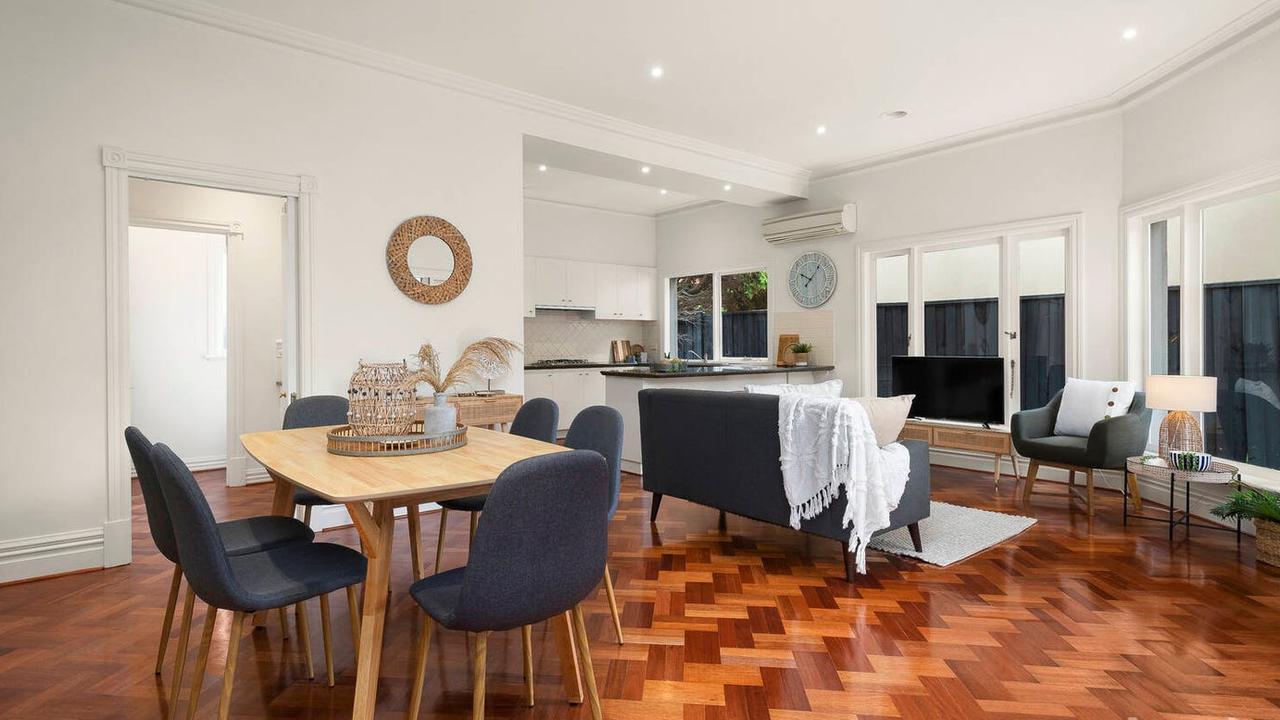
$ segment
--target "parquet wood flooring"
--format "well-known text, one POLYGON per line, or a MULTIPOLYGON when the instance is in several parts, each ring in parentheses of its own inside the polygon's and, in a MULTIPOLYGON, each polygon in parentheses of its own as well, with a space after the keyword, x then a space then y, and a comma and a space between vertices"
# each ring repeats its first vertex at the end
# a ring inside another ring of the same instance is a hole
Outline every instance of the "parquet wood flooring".
MULTIPOLYGON (((1162 525, 1121 526, 1119 497, 1101 492, 1093 521, 1058 497, 1037 495, 1025 510, 1011 477, 995 491, 987 474, 934 467, 934 499, 1000 511, 1035 514, 1040 524, 997 548, 946 569, 872 551, 867 576, 846 584, 838 544, 731 516, 723 533, 714 510, 667 498, 655 526, 648 522, 649 497, 630 475, 611 532, 610 558, 627 644, 618 646, 603 591, 584 607, 605 717, 617 720, 846 720, 850 718, 1280 718, 1280 571, 1255 563, 1252 540, 1205 532, 1169 543, 1162 525)), ((140 499, 135 491, 135 562, 127 567, 0 587, 0 718, 162 718, 167 706, 176 636, 160 677, 152 672, 172 567, 151 546, 140 499)), ((307 680, 292 622, 286 639, 275 620, 243 636, 232 713, 235 718, 344 718, 351 708, 354 674, 345 597, 332 598, 336 688, 307 680)), ((489 640, 487 713, 489 718, 587 718, 587 707, 569 705, 561 689, 557 653, 545 627, 533 632, 537 705, 525 708, 520 633, 494 633, 489 640)), ((401 718, 407 705, 412 648, 424 616, 405 592, 411 578, 404 522, 398 525, 378 717, 401 718)), ((471 710, 470 649, 463 633, 433 632, 422 717, 467 718, 471 710)), ((227 489, 217 472, 200 477, 219 519, 267 512, 271 493, 268 487, 227 489)), ((199 706, 200 718, 213 715, 221 689, 230 613, 219 616, 199 706)), ((465 561, 467 524, 449 531, 443 564, 450 568, 465 561)), ((205 608, 198 602, 187 666, 192 664, 205 608)), ((357 546, 354 530, 324 532, 321 539, 357 546)), ((425 543, 436 538, 435 516, 422 519, 425 543)), ((319 606, 309 603, 311 630, 319 636, 319 606)))

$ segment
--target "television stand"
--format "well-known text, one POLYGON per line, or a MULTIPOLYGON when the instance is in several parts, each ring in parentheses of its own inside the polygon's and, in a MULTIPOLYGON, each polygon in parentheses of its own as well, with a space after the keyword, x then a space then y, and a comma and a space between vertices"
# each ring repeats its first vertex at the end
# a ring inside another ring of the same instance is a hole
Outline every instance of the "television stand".
POLYGON ((1007 429, 991 428, 986 422, 982 425, 915 419, 906 422, 898 439, 924 440, 932 447, 979 453, 991 454, 994 459, 993 481, 998 488, 1000 477, 1000 463, 1005 456, 1009 457, 1017 480, 1022 480, 1012 445, 1011 437, 1007 429))

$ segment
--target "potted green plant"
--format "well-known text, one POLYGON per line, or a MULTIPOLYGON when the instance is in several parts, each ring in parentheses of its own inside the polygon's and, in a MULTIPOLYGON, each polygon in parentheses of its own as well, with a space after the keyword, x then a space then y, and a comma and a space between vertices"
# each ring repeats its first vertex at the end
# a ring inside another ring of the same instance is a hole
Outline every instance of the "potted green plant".
POLYGON ((796 366, 808 366, 809 360, 813 347, 811 343, 805 342, 798 342, 791 345, 790 349, 794 356, 796 366))
POLYGON ((1232 492, 1224 503, 1211 509, 1211 514, 1226 520, 1244 519, 1253 521, 1256 531, 1257 560, 1270 565, 1280 566, 1280 496, 1275 493, 1253 488, 1244 488, 1232 492))

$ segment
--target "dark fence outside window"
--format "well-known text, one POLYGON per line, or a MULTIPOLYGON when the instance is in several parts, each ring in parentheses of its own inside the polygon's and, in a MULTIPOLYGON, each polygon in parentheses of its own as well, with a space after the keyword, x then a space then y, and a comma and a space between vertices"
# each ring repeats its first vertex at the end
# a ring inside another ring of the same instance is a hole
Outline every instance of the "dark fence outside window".
POLYGON ((1205 414, 1206 451, 1220 457, 1280 470, 1280 363, 1277 356, 1280 345, 1280 281, 1268 281, 1207 284, 1204 291, 1204 374, 1218 378, 1217 412, 1205 414))
POLYGON ((726 357, 764 358, 768 356, 767 310, 750 310, 722 313, 722 355, 726 357))

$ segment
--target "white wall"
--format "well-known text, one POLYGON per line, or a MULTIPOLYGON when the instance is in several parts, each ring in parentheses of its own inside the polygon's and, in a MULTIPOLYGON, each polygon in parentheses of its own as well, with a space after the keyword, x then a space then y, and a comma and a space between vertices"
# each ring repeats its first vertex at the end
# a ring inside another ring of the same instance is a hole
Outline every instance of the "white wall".
POLYGON ((226 415, 226 358, 209 356, 207 323, 211 304, 220 300, 211 296, 209 257, 211 244, 221 245, 225 253, 226 236, 132 226, 129 233, 130 350, 132 378, 131 424, 138 426, 154 442, 166 442, 187 464, 198 468, 223 467, 227 450, 226 415))
MULTIPOLYGON (((237 333, 235 354, 241 370, 239 406, 244 432, 279 429, 283 406, 276 383, 283 371, 276 354, 276 341, 283 339, 285 320, 284 274, 282 259, 284 244, 283 198, 161 182, 130 180, 130 216, 143 218, 200 220, 225 224, 239 223, 241 233, 233 237, 228 250, 229 292, 235 296, 237 333)), ((246 471, 251 478, 265 478, 265 471, 245 454, 238 442, 231 447, 229 479, 239 483, 246 471)), ((157 441, 164 440, 163 425, 151 428, 139 426, 157 441)))
POLYGON ((799 309, 790 298, 783 280, 792 260, 802 252, 819 248, 834 257, 840 277, 835 295, 826 308, 833 313, 836 373, 852 392, 858 389, 860 357, 855 348, 857 329, 862 321, 854 311, 858 280, 853 276, 856 244, 1040 217, 1082 212, 1085 273, 1083 279, 1086 377, 1108 378, 1120 373, 1117 217, 1120 192, 1121 132, 1119 115, 1113 113, 813 183, 810 201, 775 208, 747 209, 722 205, 658 218, 658 275, 667 276, 727 267, 763 264, 771 274, 770 307, 781 313, 799 309), (811 208, 834 207, 846 202, 858 203, 859 229, 854 236, 772 247, 762 241, 759 223, 764 218, 811 208))
MULTIPOLYGON (((766 170, 616 130, 605 123, 577 123, 568 112, 552 115, 107 0, 8 0, 0 30, 0 230, 0 330, 6 347, 23 350, 0 354, 0 453, 8 459, 0 473, 0 547, 10 559, 0 579, 102 564, 103 527, 107 518, 106 447, 123 440, 106 429, 104 178, 100 154, 103 145, 234 167, 311 175, 318 179, 312 215, 312 393, 343 392, 358 360, 399 359, 430 339, 448 363, 467 342, 491 334, 522 340, 522 146, 525 133, 762 188, 779 179, 766 170), (421 305, 402 295, 388 277, 384 260, 387 238, 400 221, 418 214, 436 214, 453 222, 469 240, 475 270, 463 295, 446 305, 421 305), (65 552, 48 549, 62 541, 84 542, 65 552)), ((520 390, 523 375, 515 373, 504 386, 520 390)))
POLYGON ((654 217, 563 204, 549 201, 526 198, 524 202, 524 237, 525 255, 653 267, 656 261, 656 225, 654 217))

